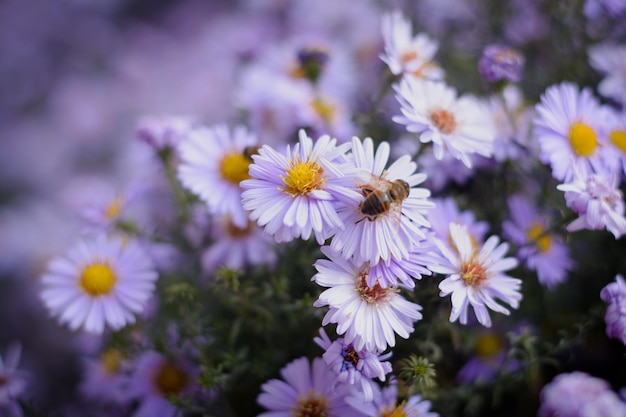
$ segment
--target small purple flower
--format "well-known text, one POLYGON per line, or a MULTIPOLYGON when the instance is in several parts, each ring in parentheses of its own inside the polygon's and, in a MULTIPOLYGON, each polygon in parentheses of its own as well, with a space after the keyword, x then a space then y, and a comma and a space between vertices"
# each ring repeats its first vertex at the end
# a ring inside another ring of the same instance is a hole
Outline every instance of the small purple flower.
POLYGON ((583 372, 561 373, 542 389, 541 396, 541 404, 537 417, 585 417, 589 416, 600 417, 626 417, 626 405, 611 388, 607 382, 599 378, 593 377, 583 372))
POLYGON ((486 47, 483 52, 478 64, 478 70, 485 80, 492 83, 500 81, 519 82, 521 79, 522 71, 524 64, 524 57, 520 52, 507 46, 494 44, 486 47))
POLYGON ((609 304, 605 313, 606 333, 608 337, 617 339, 626 345, 626 283, 622 275, 617 275, 614 282, 610 283, 602 289, 600 295, 601 299, 609 304))
POLYGON ((387 387, 377 390, 374 401, 370 402, 365 402, 362 397, 356 396, 347 397, 347 401, 354 409, 359 411, 368 417, 381 417, 385 416, 394 417, 398 416, 415 417, 439 417, 438 413, 431 411, 431 402, 423 399, 421 395, 412 395, 403 401, 399 401, 398 394, 398 388, 396 380, 387 387))
POLYGON ((21 351, 21 344, 14 343, 9 346, 3 359, 0 355, 0 415, 5 416, 21 416, 21 410, 17 403, 17 399, 23 392, 26 385, 25 372, 17 369, 20 361, 21 351))

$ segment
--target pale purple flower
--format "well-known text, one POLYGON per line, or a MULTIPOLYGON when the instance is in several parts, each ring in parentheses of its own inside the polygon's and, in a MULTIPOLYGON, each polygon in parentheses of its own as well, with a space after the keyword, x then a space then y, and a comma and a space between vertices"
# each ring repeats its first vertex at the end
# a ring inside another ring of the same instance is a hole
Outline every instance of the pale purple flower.
MULTIPOLYGON (((626 106, 626 45, 611 44, 607 43, 595 45, 589 48, 588 52, 590 65, 597 71, 603 75, 603 77, 598 86, 598 91, 600 95, 611 98, 626 106)), ((626 3, 622 3, 625 11, 626 9, 626 3)))
POLYGON ((244 180, 249 178, 248 169, 251 162, 250 157, 246 155, 245 150, 255 146, 257 142, 256 136, 251 133, 243 126, 239 126, 231 131, 226 125, 218 125, 213 127, 198 127, 190 131, 178 148, 181 160, 178 170, 178 176, 183 186, 197 195, 208 204, 210 213, 218 215, 230 215, 234 224, 240 227, 246 227, 248 218, 242 206, 241 199, 242 190, 240 183, 244 180))
POLYGON ((593 173, 585 177, 577 172, 574 181, 558 185, 557 188, 565 193, 565 198, 567 206, 580 216, 566 227, 571 232, 584 229, 597 230, 605 228, 614 235, 616 239, 626 233, 626 220, 624 216, 625 208, 622 193, 618 187, 618 182, 616 174, 593 173))
POLYGON ((22 410, 17 401, 22 394, 27 384, 26 378, 27 372, 18 369, 22 350, 21 344, 14 342, 6 350, 4 357, 0 356, 0 415, 6 415, 10 417, 17 417, 22 415, 22 410))
POLYGON ((621 0, 585 0, 583 7, 583 11, 586 18, 590 19, 596 19, 600 17, 604 13, 605 13, 612 17, 618 17, 622 12, 626 11, 626 4, 621 0))
POLYGON ((612 109, 613 108, 607 109, 606 130, 608 133, 609 145, 609 170, 619 171, 621 170, 626 175, 626 105, 625 108, 620 111, 612 109))
POLYGON ((477 247, 472 243, 471 236, 466 226, 450 223, 450 235, 456 251, 451 250, 448 245, 439 240, 435 241, 441 255, 441 264, 432 266, 433 271, 448 276, 439 285, 441 298, 451 294, 452 308, 449 321, 453 322, 460 318, 460 324, 468 324, 468 306, 472 307, 479 322, 486 327, 491 327, 491 320, 488 309, 508 315, 510 311, 495 301, 500 300, 513 308, 517 308, 522 297, 520 290, 521 280, 507 276, 504 272, 517 266, 517 260, 513 258, 503 258, 508 249, 508 244, 504 243, 500 244, 498 236, 492 236, 481 246, 477 247))
POLYGON ((518 259, 523 262, 528 269, 536 271, 539 282, 551 289, 565 280, 569 271, 573 268, 574 264, 569 254, 569 249, 559 236, 548 232, 549 222, 547 217, 537 212, 537 208, 525 197, 521 195, 514 195, 508 198, 508 207, 512 218, 503 223, 503 236, 521 248, 517 252, 518 259))
POLYGON ((541 403, 538 413, 538 417, 626 417, 626 405, 612 389, 606 381, 583 372, 577 371, 558 375, 541 390, 541 403))
POLYGON ((381 381, 385 381, 386 375, 392 371, 391 363, 385 360, 391 356, 391 352, 381 356, 375 351, 372 352, 364 349, 357 351, 352 344, 345 343, 345 338, 339 338, 332 342, 322 327, 320 330, 320 337, 314 337, 315 343, 325 350, 323 358, 329 367, 337 374, 336 383, 341 384, 347 384, 355 386, 363 393, 364 401, 372 401, 376 384, 372 381, 375 377, 381 381))
POLYGON ((534 121, 534 135, 539 143, 541 149, 540 158, 543 163, 549 163, 552 169, 552 175, 555 179, 567 182, 574 179, 576 169, 585 176, 602 168, 604 160, 603 151, 606 140, 603 127, 604 113, 598 100, 593 96, 592 91, 588 88, 579 89, 577 85, 569 82, 564 82, 557 85, 550 86, 542 95, 539 103, 535 107, 537 115, 534 121))
POLYGON ((608 303, 607 309, 605 314, 606 332, 607 336, 619 340, 626 345, 626 283, 622 275, 617 274, 615 281, 606 285, 601 291, 600 296, 602 300, 608 303))
POLYGON ((284 153, 280 153, 265 144, 254 157, 254 163, 250 165, 249 173, 252 179, 243 181, 241 185, 245 191, 242 194, 243 207, 250 212, 250 219, 256 222, 278 242, 290 241, 296 238, 309 239, 313 233, 319 245, 338 230, 345 226, 337 212, 339 205, 346 201, 359 201, 360 195, 354 188, 357 172, 352 165, 345 162, 345 154, 351 144, 336 145, 337 140, 324 135, 314 142, 302 129, 299 134, 300 141, 292 149, 289 145, 284 153))
POLYGON ((524 56, 517 50, 507 46, 497 44, 493 44, 486 47, 483 51, 480 59, 478 63, 478 71, 486 81, 493 83, 498 81, 519 82, 521 79, 524 62, 524 56))
POLYGON ((396 381, 392 381, 390 385, 376 391, 373 402, 366 402, 363 397, 354 395, 347 398, 347 401, 354 409, 359 411, 368 417, 396 416, 417 417, 439 417, 438 413, 431 411, 431 402, 423 399, 421 395, 411 395, 407 400, 401 400, 398 396, 398 389, 396 381))
POLYGON ((344 227, 336 233, 331 242, 331 247, 342 254, 347 259, 355 256, 355 262, 369 262, 373 265, 381 261, 388 261, 393 258, 399 261, 409 257, 409 253, 419 240, 425 238, 425 229, 429 224, 423 215, 434 205, 428 200, 430 190, 414 187, 424 181, 426 176, 415 172, 417 166, 407 154, 402 157, 386 168, 391 146, 386 142, 382 142, 374 152, 374 143, 369 137, 361 142, 356 136, 352 140, 352 154, 356 167, 364 173, 353 186, 360 191, 358 200, 351 200, 337 211, 344 227), (409 187, 409 194, 404 200, 391 202, 389 209, 375 216, 368 216, 361 210, 367 191, 384 192, 390 188, 392 181, 403 180, 409 187))
POLYGON ((394 85, 397 100, 401 103, 401 116, 393 116, 395 122, 405 125, 408 131, 418 134, 421 143, 433 143, 434 156, 440 161, 447 152, 460 161, 469 168, 473 167, 469 155, 476 154, 488 157, 492 156, 495 131, 486 104, 471 95, 457 96, 456 90, 443 83, 404 77, 399 84, 394 85))
POLYGON ((484 221, 478 221, 474 213, 470 210, 461 210, 458 206, 456 201, 451 197, 439 198, 433 199, 437 209, 430 212, 428 218, 431 224, 431 228, 436 238, 449 245, 451 249, 457 250, 452 247, 452 239, 449 225, 452 223, 460 224, 467 227, 471 237, 472 242, 478 245, 482 244, 490 225, 484 221))
POLYGON ((175 149, 193 127, 194 121, 192 117, 187 116, 165 115, 152 115, 141 117, 137 122, 135 133, 138 139, 146 143, 157 150, 175 149))
POLYGON ((127 393, 129 379, 126 373, 129 367, 128 363, 122 355, 122 351, 112 348, 110 348, 101 353, 97 358, 85 358, 83 361, 83 377, 79 387, 80 393, 91 400, 94 400, 100 403, 110 402, 123 403, 129 400, 127 393))
POLYGON ((389 346, 395 346, 395 333, 406 339, 414 329, 413 323, 422 318, 421 306, 410 302, 400 295, 396 286, 384 288, 376 282, 372 287, 367 284, 370 270, 368 263, 357 263, 344 259, 336 252, 326 246, 320 250, 330 259, 318 259, 314 265, 317 271, 312 280, 322 287, 327 287, 313 305, 317 307, 328 306, 329 310, 324 317, 322 324, 337 323, 337 333, 344 336, 344 342, 353 345, 356 350, 383 351, 389 346))
POLYGON ((460 382, 468 384, 477 383, 489 383, 499 374, 510 373, 519 369, 521 365, 518 359, 508 357, 507 353, 506 344, 501 335, 492 332, 481 334, 477 337, 474 348, 474 354, 463 366, 457 374, 457 378, 460 382))
POLYGON ((349 407, 345 401, 346 396, 351 392, 349 385, 335 386, 336 374, 325 362, 322 358, 314 358, 311 365, 305 356, 294 360, 285 366, 280 372, 283 379, 272 379, 263 384, 257 402, 269 411, 261 413, 257 417, 291 417, 299 415, 308 415, 305 410, 315 410, 317 415, 331 417, 359 417, 359 413, 349 407))
POLYGON ((41 292, 41 297, 51 314, 74 330, 82 328, 88 332, 102 333, 106 325, 115 331, 135 322, 135 315, 143 312, 154 291, 157 274, 149 257, 136 241, 125 241, 118 237, 109 238, 104 235, 99 235, 80 242, 70 249, 67 255, 53 259, 48 266, 48 270, 42 277, 43 288, 41 292))

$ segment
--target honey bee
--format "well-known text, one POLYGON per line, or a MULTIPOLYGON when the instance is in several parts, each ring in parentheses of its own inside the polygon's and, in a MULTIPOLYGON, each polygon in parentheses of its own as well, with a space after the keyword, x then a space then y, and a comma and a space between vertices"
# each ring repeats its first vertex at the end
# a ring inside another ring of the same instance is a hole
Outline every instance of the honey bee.
POLYGON ((381 214, 391 213, 399 219, 402 202, 409 196, 410 190, 410 186, 406 181, 399 179, 393 181, 389 181, 379 177, 377 177, 374 185, 370 184, 361 187, 362 194, 366 198, 359 204, 359 210, 363 217, 355 223, 358 223, 366 219, 370 221, 375 221, 381 214))
POLYGON ((261 147, 257 145, 249 145, 251 146, 246 146, 243 150, 242 155, 251 162, 253 162, 253 160, 252 156, 259 153, 258 152, 258 151, 261 147))

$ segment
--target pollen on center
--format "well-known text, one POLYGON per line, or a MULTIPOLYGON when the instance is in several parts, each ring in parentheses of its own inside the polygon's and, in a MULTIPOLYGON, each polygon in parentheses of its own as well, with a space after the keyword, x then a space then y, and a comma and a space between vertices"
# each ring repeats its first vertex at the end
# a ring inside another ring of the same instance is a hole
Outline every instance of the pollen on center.
POLYGON ((326 398, 311 391, 306 397, 298 397, 298 403, 292 415, 294 417, 328 417, 328 404, 326 398))
POLYGON ((220 163, 220 172, 223 179, 237 185, 242 181, 250 178, 248 171, 251 160, 241 153, 235 153, 224 156, 220 163))
POLYGON ((188 382, 188 378, 185 372, 175 365, 170 363, 164 363, 157 371, 154 376, 154 383, 158 391, 164 396, 176 395, 183 391, 188 382))
POLYGON ((429 117, 432 122, 438 130, 445 134, 449 134, 453 132, 456 128, 457 124, 454 115, 450 111, 443 109, 435 109, 430 112, 429 117))
POLYGON ((294 161, 290 161, 290 169, 286 171, 286 175, 280 175, 284 185, 283 191, 292 196, 305 195, 316 189, 320 189, 325 180, 323 176, 324 169, 315 162, 311 161, 301 162, 299 158, 294 161))
POLYGON ((356 279, 356 289, 362 299, 366 302, 370 304, 376 304, 383 301, 387 298, 388 294, 394 291, 391 287, 384 288, 380 286, 377 280, 373 287, 368 286, 368 268, 359 274, 356 279))
POLYGON ((407 417, 407 414, 405 413, 403 405, 398 405, 393 408, 385 408, 381 414, 380 413, 380 417, 407 417))
POLYGON ((569 138, 570 144, 573 150, 577 155, 585 157, 591 156, 594 152, 598 145, 596 134, 592 128, 586 124, 579 122, 572 123, 569 133, 569 138))
POLYGON ((475 260, 471 260, 462 264, 461 271, 461 277, 467 286, 477 286, 487 279, 487 273, 485 267, 480 263, 475 260))
POLYGON ((83 269, 80 279, 80 285, 85 292, 92 296, 98 296, 105 295, 111 292, 117 279, 117 277, 115 273, 109 265, 105 263, 95 263, 90 265, 89 265, 83 269))
POLYGON ((544 235, 545 231, 542 225, 538 223, 533 223, 526 233, 530 241, 535 243, 538 248, 541 252, 546 252, 550 247, 551 243, 551 239, 549 235, 545 234, 544 235))

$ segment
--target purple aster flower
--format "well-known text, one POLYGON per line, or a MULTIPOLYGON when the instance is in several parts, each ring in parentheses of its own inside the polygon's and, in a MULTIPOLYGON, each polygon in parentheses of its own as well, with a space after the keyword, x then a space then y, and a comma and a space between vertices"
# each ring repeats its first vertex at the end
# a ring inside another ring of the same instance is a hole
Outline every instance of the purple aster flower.
POLYGON ((491 319, 487 308, 500 313, 509 314, 509 310, 495 301, 499 299, 513 308, 517 308, 522 297, 520 290, 521 280, 507 276, 503 272, 518 266, 515 258, 503 258, 508 248, 508 244, 504 243, 500 244, 498 236, 491 236, 481 247, 475 247, 467 227, 452 222, 449 227, 453 245, 458 251, 451 251, 449 246, 439 240, 435 241, 441 256, 441 264, 432 267, 434 272, 449 275, 439 284, 440 296, 444 297, 451 294, 452 306, 450 321, 453 322, 460 318, 460 324, 467 324, 468 314, 468 307, 471 305, 479 322, 486 327, 491 327, 491 319))
POLYGON ((256 137, 247 131, 246 127, 240 126, 231 131, 224 124, 212 127, 199 127, 191 130, 178 147, 181 159, 178 174, 181 183, 207 203, 210 213, 218 215, 230 215, 234 223, 239 227, 246 227, 248 218, 242 206, 241 199, 242 190, 239 184, 244 180, 249 178, 248 167, 251 163, 251 159, 246 153, 246 149, 250 149, 257 144, 256 137))
POLYGON ((478 70, 484 79, 491 83, 500 81, 519 82, 521 79, 524 62, 524 58, 522 54, 515 49, 502 45, 495 44, 487 46, 484 50, 478 64, 478 70))
POLYGON ((381 381, 385 381, 386 375, 392 371, 391 363, 385 360, 391 356, 391 353, 380 355, 376 352, 371 352, 367 350, 363 350, 357 351, 352 344, 346 344, 344 338, 339 338, 332 342, 322 327, 320 329, 320 337, 314 338, 315 343, 325 350, 323 357, 328 366, 337 374, 337 383, 343 384, 356 385, 363 394, 365 401, 372 401, 376 385, 373 381, 373 378, 377 378, 381 381))
POLYGON ((398 416, 415 417, 439 417, 438 413, 431 411, 431 402, 423 399, 420 395, 413 395, 404 401, 399 401, 397 384, 394 380, 389 386, 376 391, 373 402, 367 402, 360 396, 351 396, 347 398, 348 404, 368 417, 381 417, 385 416, 394 417, 398 416))
MULTIPOLYGON (((598 91, 600 95, 611 98, 626 106, 626 45, 608 44, 599 44, 591 47, 588 51, 590 65, 596 70, 604 76, 598 86, 598 91)), ((626 3, 622 3, 625 11, 626 9, 626 3)))
POLYGON ((585 176, 594 171, 602 169, 604 161, 603 151, 606 140, 603 134, 604 130, 604 110, 589 88, 579 89, 577 85, 567 82, 549 87, 541 97, 540 102, 535 108, 537 115, 534 121, 534 135, 539 143, 541 148, 540 158, 543 163, 549 163, 552 169, 552 174, 555 179, 563 181, 570 181, 574 178, 576 169, 585 176))
POLYGON ((101 402, 107 402, 112 401, 118 403, 126 402, 129 398, 127 392, 129 379, 125 372, 129 365, 119 350, 111 348, 104 351, 95 359, 85 359, 83 363, 83 379, 79 387, 80 392, 87 398, 101 402))
POLYGON ((503 236, 520 247, 516 256, 523 262, 528 269, 536 271, 539 282, 551 289, 566 279, 569 271, 573 268, 574 264, 569 255, 569 249, 558 235, 547 233, 548 225, 548 218, 539 214, 530 200, 520 195, 515 195, 508 198, 508 207, 512 220, 503 222, 503 236))
POLYGON ((626 106, 620 111, 612 109, 608 109, 607 114, 606 126, 610 144, 609 148, 612 152, 609 153, 609 170, 614 171, 621 171, 626 175, 626 106))
POLYGON ((22 411, 17 402, 18 399, 26 387, 26 373, 18 369, 22 349, 19 343, 14 342, 8 348, 4 356, 0 358, 0 415, 11 417, 22 416, 22 411))
POLYGON ((300 141, 292 149, 288 146, 284 155, 265 144, 254 157, 254 163, 250 165, 249 174, 253 178, 240 183, 244 190, 242 194, 243 207, 250 212, 250 218, 264 228, 265 232, 273 236, 277 242, 290 241, 297 237, 308 239, 313 233, 318 243, 322 243, 345 225, 337 213, 337 207, 345 200, 358 201, 360 195, 354 188, 357 172, 352 165, 345 162, 345 153, 351 144, 336 145, 336 140, 326 135, 322 136, 314 143, 302 129, 299 134, 300 141))
POLYGON ((350 385, 335 386, 336 374, 325 362, 322 358, 314 358, 311 366, 307 358, 303 357, 293 361, 285 366, 280 372, 283 380, 275 379, 270 380, 261 386, 262 391, 257 398, 257 402, 269 411, 261 413, 258 417, 324 416, 331 417, 357 417, 361 415, 348 406, 344 399, 350 392, 350 385))
POLYGON ((484 221, 478 221, 472 211, 468 210, 461 211, 456 202, 452 197, 445 198, 433 199, 433 201, 436 205, 437 209, 430 212, 428 216, 435 237, 445 243, 449 244, 450 248, 456 250, 452 245, 452 239, 449 225, 452 223, 460 224, 467 227, 474 245, 478 245, 482 244, 489 227, 488 223, 484 221))
POLYGON ((576 177, 572 182, 558 185, 557 189, 564 191, 567 206, 580 216, 566 227, 571 232, 583 229, 597 230, 605 228, 613 234, 616 239, 626 233, 626 219, 624 215, 625 208, 622 193, 618 187, 617 175, 594 174, 584 177, 577 172, 576 177))
POLYGON ((468 95, 458 97, 454 89, 441 82, 437 82, 405 77, 398 84, 394 85, 397 100, 401 103, 401 116, 392 117, 395 122, 405 125, 409 132, 417 133, 421 143, 433 143, 434 158, 441 160, 446 152, 462 162, 469 168, 473 167, 469 155, 476 154, 491 158, 493 151, 493 144, 495 137, 495 130, 486 105, 475 97, 468 95))
POLYGON ((149 257, 137 242, 124 240, 118 237, 109 238, 103 234, 80 242, 68 251, 67 256, 57 258, 51 261, 47 272, 42 276, 43 289, 40 296, 53 316, 57 316, 61 323, 66 323, 73 330, 83 327, 87 332, 102 333, 106 325, 115 331, 135 322, 135 315, 143 311, 152 296, 158 276, 149 257))
POLYGON ((574 372, 559 374, 541 390, 541 403, 537 417, 626 417, 626 405, 611 388, 609 384, 605 381, 582 372, 574 372))
POLYGON ((360 192, 357 200, 352 200, 338 210, 342 224, 346 226, 335 234, 330 246, 348 259, 354 256, 356 263, 369 262, 373 265, 381 261, 387 261, 393 258, 399 261, 408 258, 410 250, 415 246, 418 240, 425 238, 425 228, 430 225, 423 215, 434 206, 428 199, 430 190, 413 187, 425 181, 426 175, 414 173, 418 165, 411 161, 409 156, 405 155, 386 168, 390 150, 388 142, 382 142, 374 153, 373 141, 368 137, 362 142, 355 136, 352 140, 352 153, 356 167, 366 174, 356 181, 356 187, 360 192))
POLYGON ((350 260, 343 259, 338 253, 326 246, 320 249, 329 259, 318 259, 314 265, 318 272, 312 279, 319 285, 327 288, 314 303, 315 307, 329 306, 329 310, 324 317, 322 324, 337 323, 337 334, 344 335, 344 343, 353 345, 356 350, 383 351, 389 346, 395 346, 395 333, 406 339, 414 329, 413 323, 422 318, 420 305, 408 301, 400 295, 397 287, 391 286, 384 288, 376 282, 372 286, 368 285, 370 268, 367 262, 357 264, 350 260))
POLYGON ((483 333, 477 337, 474 347, 474 351, 475 355, 471 357, 459 371, 457 375, 457 379, 462 382, 467 384, 476 383, 489 383, 500 373, 508 373, 513 372, 520 368, 520 362, 515 359, 507 357, 506 345, 501 336, 495 333, 483 333))
POLYGON ((617 339, 626 345, 626 283, 622 275, 617 275, 615 281, 605 286, 601 291, 600 295, 601 299, 609 304, 605 313, 606 333, 608 337, 617 339))
POLYGON ((161 116, 144 116, 138 120, 135 133, 138 139, 146 143, 157 150, 172 149, 176 148, 192 128, 194 123, 193 118, 184 116, 163 115, 161 116))

